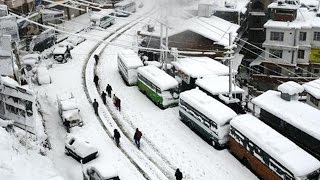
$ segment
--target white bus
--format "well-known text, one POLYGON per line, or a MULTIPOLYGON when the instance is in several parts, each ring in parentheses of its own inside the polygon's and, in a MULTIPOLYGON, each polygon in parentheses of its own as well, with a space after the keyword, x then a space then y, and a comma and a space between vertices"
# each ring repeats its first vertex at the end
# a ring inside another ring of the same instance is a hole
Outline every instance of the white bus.
POLYGON ((262 179, 270 179, 299 180, 319 180, 320 166, 320 162, 301 148, 285 137, 252 115, 246 114, 235 117, 230 123, 231 125, 229 145, 231 153, 239 159, 250 169, 262 179))
POLYGON ((230 126, 229 123, 237 114, 231 109, 217 100, 209 96, 205 93, 198 89, 193 89, 181 93, 179 103, 179 115, 181 120, 185 123, 193 130, 201 134, 203 138, 211 143, 215 148, 220 149, 225 148, 227 144, 229 137, 229 130, 230 126))
POLYGON ((179 90, 178 86, 178 82, 172 77, 162 70, 152 65, 148 65, 150 66, 146 66, 138 68, 138 78, 137 83, 139 90, 151 99, 155 104, 161 108, 165 108, 175 106, 178 104, 178 97, 179 99, 178 90, 179 90))
POLYGON ((109 26, 113 25, 115 23, 114 12, 109 10, 100 10, 102 11, 92 12, 91 16, 90 14, 90 19, 91 23, 95 26, 98 26, 105 29, 106 28, 109 26))
POLYGON ((118 16, 122 16, 126 17, 130 15, 132 13, 136 12, 136 3, 134 1, 130 0, 125 0, 123 1, 119 1, 121 2, 117 3, 114 5, 117 17, 118 16))
POLYGON ((144 66, 140 58, 139 57, 133 50, 129 49, 124 49, 119 52, 118 53, 118 59, 117 57, 118 63, 118 69, 122 77, 128 86, 129 85, 135 85, 137 81, 137 68, 144 66))

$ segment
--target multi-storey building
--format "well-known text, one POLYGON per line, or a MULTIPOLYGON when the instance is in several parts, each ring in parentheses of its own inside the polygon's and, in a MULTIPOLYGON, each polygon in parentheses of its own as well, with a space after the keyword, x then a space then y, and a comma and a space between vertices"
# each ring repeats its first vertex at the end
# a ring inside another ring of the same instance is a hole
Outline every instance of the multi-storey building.
POLYGON ((34 2, 36 1, 32 0, 0 0, 0 4, 4 4, 8 6, 8 9, 10 9, 18 13, 23 13, 23 14, 31 12, 31 10, 32 10, 34 6, 34 2))

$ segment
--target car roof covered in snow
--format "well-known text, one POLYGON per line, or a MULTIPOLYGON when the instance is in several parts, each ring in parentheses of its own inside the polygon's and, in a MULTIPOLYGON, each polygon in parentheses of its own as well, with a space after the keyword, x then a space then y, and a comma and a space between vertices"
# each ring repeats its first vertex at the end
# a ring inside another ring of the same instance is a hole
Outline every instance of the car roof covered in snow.
POLYGON ((252 102, 256 105, 270 113, 299 129, 319 140, 320 140, 320 123, 319 119, 320 115, 320 111, 317 109, 305 103, 301 102, 297 100, 286 101, 280 97, 281 92, 270 90, 253 99, 252 102))
POLYGON ((69 99, 65 99, 60 101, 61 105, 61 109, 63 110, 67 110, 78 109, 78 106, 76 100, 73 98, 69 99))
POLYGON ((315 158, 301 148, 285 137, 255 117, 249 114, 246 114, 235 117, 230 123, 230 125, 239 131, 251 141, 272 157, 291 172, 295 177, 300 176, 304 176, 317 170, 320 168, 320 162, 315 158))
MULTIPOLYGON (((213 95, 225 94, 229 93, 229 77, 227 76, 210 76, 206 77, 199 79, 196 80, 196 85, 213 95)), ((246 91, 240 88, 240 87, 236 85, 237 86, 232 85, 232 91, 230 91, 234 94, 241 94, 245 92, 246 91)))
MULTIPOLYGON (((112 9, 102 9, 104 10, 93 12, 92 12, 90 16, 89 15, 90 20, 99 20, 103 17, 108 16, 112 13, 114 13, 114 10, 112 9)), ((111 15, 110 17, 112 17, 111 15)))
POLYGON ((72 148, 73 151, 82 158, 86 158, 85 157, 94 153, 98 151, 97 148, 92 146, 92 145, 80 138, 78 138, 71 136, 72 137, 68 137, 66 142, 66 146, 68 147, 72 146, 73 147, 75 148, 72 148), (72 145, 69 144, 69 143, 73 137, 74 141, 75 140, 72 145))
POLYGON ((143 66, 143 64, 141 60, 137 54, 133 50, 129 49, 121 49, 118 54, 118 55, 125 66, 129 69, 133 68, 137 68, 143 66))
POLYGON ((112 163, 99 163, 95 162, 93 166, 89 167, 89 169, 94 169, 99 172, 99 174, 103 177, 101 178, 105 179, 118 176, 118 172, 116 170, 111 164, 112 163))
POLYGON ((175 88, 178 86, 178 82, 171 76, 169 75, 164 71, 152 65, 148 65, 150 66, 146 66, 140 67, 138 69, 138 73, 140 74, 155 85, 162 91, 165 91, 169 89, 175 88))
POLYGON ((181 71, 190 76, 194 78, 197 78, 202 77, 206 75, 213 75, 211 74, 218 75, 227 75, 229 72, 229 68, 221 63, 212 59, 208 57, 189 57, 185 58, 178 58, 177 61, 172 62, 176 69, 181 71))
POLYGON ((194 89, 180 93, 180 100, 182 100, 212 120, 216 123, 220 125, 223 125, 229 121, 234 117, 237 115, 233 110, 217 100, 209 96, 205 93, 202 91, 198 89, 194 89))
POLYGON ((313 96, 318 99, 320 99, 320 77, 319 79, 311 81, 307 83, 303 84, 303 86, 306 91, 307 92, 313 96))

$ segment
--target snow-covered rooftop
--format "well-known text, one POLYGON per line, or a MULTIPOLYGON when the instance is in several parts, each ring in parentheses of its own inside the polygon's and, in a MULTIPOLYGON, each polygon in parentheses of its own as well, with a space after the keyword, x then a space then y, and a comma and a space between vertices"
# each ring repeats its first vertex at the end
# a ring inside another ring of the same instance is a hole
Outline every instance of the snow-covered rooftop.
POLYGON ((297 13, 297 17, 294 21, 290 22, 277 21, 269 20, 264 25, 265 28, 277 28, 288 29, 295 28, 299 29, 303 28, 305 29, 309 29, 313 27, 320 27, 320 17, 317 17, 315 12, 309 10, 305 8, 299 8, 299 12, 297 13))
POLYGON ((177 61, 172 62, 176 69, 182 71, 186 74, 194 78, 197 78, 202 77, 206 75, 227 75, 229 72, 229 68, 219 62, 212 59, 208 57, 189 57, 185 58, 181 58, 177 59, 177 61))
POLYGON ((202 91, 198 89, 194 89, 180 93, 180 99, 181 99, 199 111, 219 125, 223 125, 237 115, 234 111, 222 103, 215 99, 209 96, 205 93, 202 91))
POLYGON ((293 0, 291 0, 291 2, 290 3, 286 3, 285 0, 278 0, 268 5, 268 8, 286 9, 298 9, 300 6, 301 5, 293 0))
POLYGON ((138 73, 142 75, 159 88, 160 88, 161 91, 165 91, 169 89, 175 88, 178 86, 178 82, 172 77, 162 70, 152 65, 148 65, 150 66, 146 66, 140 67, 138 69, 138 73))
POLYGON ((129 49, 121 49, 123 50, 119 51, 118 55, 121 59, 121 60, 128 69, 135 68, 137 68, 143 66, 143 64, 141 60, 137 54, 133 50, 129 49))
POLYGON ((299 101, 286 101, 280 97, 281 93, 277 91, 270 90, 253 99, 252 102, 253 103, 261 108, 278 117, 290 124, 312 136, 319 140, 320 140, 320 123, 319 119, 320 115, 320 111, 317 109, 309 105, 299 101))
MULTIPOLYGON (((173 18, 171 22, 169 22, 169 26, 171 27, 168 32, 169 37, 189 30, 213 41, 215 41, 215 44, 218 44, 223 46, 227 46, 229 43, 229 32, 232 33, 232 43, 235 39, 235 38, 238 34, 237 32, 240 27, 239 25, 235 24, 232 23, 221 18, 214 16, 212 16, 208 18, 204 17, 195 17, 185 20, 180 18, 178 19, 174 19, 173 18)), ((156 37, 160 37, 160 28, 156 27, 154 32, 149 32, 141 31, 140 33, 144 35, 148 35, 156 37)))
POLYGON ((320 162, 312 156, 291 141, 255 117, 249 114, 245 114, 236 117, 230 122, 231 126, 238 130, 251 141, 262 149, 286 168, 297 177, 307 175, 311 173, 320 168, 320 162))
POLYGON ((304 90, 303 86, 301 86, 301 85, 297 83, 292 81, 287 81, 289 82, 286 82, 278 86, 278 90, 282 92, 282 93, 286 93, 290 95, 298 94, 303 92, 304 90))
POLYGON ((224 1, 218 0, 213 0, 214 7, 213 8, 214 10, 223 11, 227 11, 238 12, 245 13, 247 10, 247 6, 250 1, 248 0, 228 0, 224 1))
MULTIPOLYGON (((196 81, 196 85, 202 88, 207 91, 213 95, 226 94, 229 92, 229 77, 227 76, 208 76, 210 77, 205 77, 201 79, 197 79, 196 81)), ((246 92, 238 86, 234 86, 233 84, 232 89, 232 93, 234 94, 238 94, 246 92)))
POLYGON ((308 93, 315 97, 315 98, 320 99, 320 79, 316 79, 318 80, 314 80, 309 82, 302 85, 306 91, 308 93))

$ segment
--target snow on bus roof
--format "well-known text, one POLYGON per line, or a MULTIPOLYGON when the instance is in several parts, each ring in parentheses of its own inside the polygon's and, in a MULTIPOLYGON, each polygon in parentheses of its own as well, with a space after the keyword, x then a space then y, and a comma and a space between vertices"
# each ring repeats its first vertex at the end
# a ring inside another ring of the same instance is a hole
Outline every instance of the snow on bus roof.
MULTIPOLYGON (((229 93, 229 77, 227 76, 210 76, 206 77, 199 79, 196 80, 196 85, 202 88, 212 94, 212 95, 225 94, 229 93)), ((246 92, 238 86, 237 86, 232 86, 232 93, 234 94, 238 94, 246 92)))
POLYGON ((184 58, 180 58, 176 61, 172 62, 176 69, 182 71, 190 76, 194 78, 197 78, 202 77, 206 75, 213 75, 211 74, 218 75, 227 75, 229 72, 229 68, 223 64, 208 57, 188 57, 184 58))
POLYGON ((278 117, 290 124, 312 136, 320 141, 320 123, 319 119, 320 115, 320 111, 317 109, 305 103, 296 100, 286 101, 280 97, 281 92, 270 90, 253 99, 252 102, 253 103, 261 108, 278 117))
POLYGON ((118 55, 121 59, 121 60, 127 68, 137 68, 143 66, 143 64, 141 60, 137 54, 133 50, 129 49, 123 49, 119 51, 118 55))
POLYGON ((112 9, 104 9, 100 11, 96 11, 96 12, 94 11, 91 13, 89 18, 92 20, 98 20, 105 16, 110 14, 114 12, 114 10, 112 9))
POLYGON ((282 92, 282 93, 286 93, 290 95, 298 94, 304 91, 303 85, 302 87, 301 85, 297 83, 292 81, 287 81, 289 82, 286 82, 278 86, 278 90, 282 92))
POLYGON ((320 162, 315 158, 305 151, 288 139, 255 117, 249 114, 246 114, 235 117, 230 123, 230 125, 239 131, 267 153, 285 167, 292 173, 296 176, 303 176, 313 172, 320 168, 320 162))
POLYGON ((180 99, 181 99, 190 105, 195 108, 206 116, 211 119, 215 122, 220 125, 222 125, 229 121, 234 117, 238 115, 233 111, 233 110, 217 100, 209 96, 205 93, 202 91, 198 89, 194 89, 180 93, 180 99))
POLYGON ((320 99, 320 77, 319 79, 311 81, 307 83, 303 84, 303 86, 307 92, 313 96, 318 99, 320 99))
POLYGON ((139 67, 138 69, 138 73, 140 74, 156 85, 162 91, 169 90, 167 89, 175 88, 178 86, 178 82, 172 77, 162 70, 152 65, 150 65, 148 66, 139 67))

